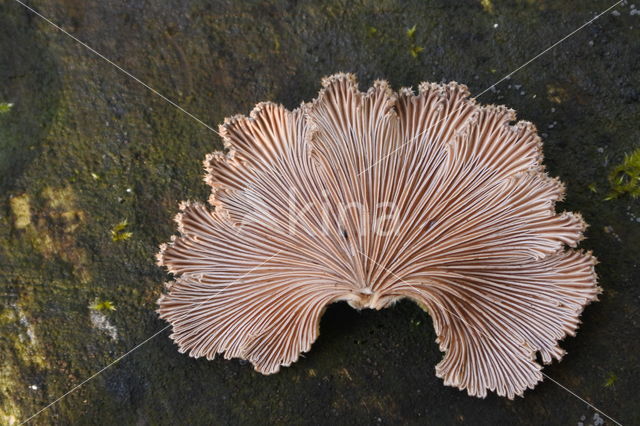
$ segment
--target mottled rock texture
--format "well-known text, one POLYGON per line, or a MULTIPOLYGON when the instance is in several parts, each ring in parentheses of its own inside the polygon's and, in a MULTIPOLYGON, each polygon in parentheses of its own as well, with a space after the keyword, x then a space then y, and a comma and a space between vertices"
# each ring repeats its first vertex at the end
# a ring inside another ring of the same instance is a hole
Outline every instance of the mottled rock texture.
MULTIPOLYGON (((0 119, 0 423, 23 420, 167 325, 154 313, 165 273, 153 263, 158 244, 170 237, 179 200, 208 198, 200 164, 206 153, 222 148, 219 137, 12 1, 0 1, 0 101, 15 104, 0 119), (117 309, 101 312, 107 322, 92 321, 91 305, 98 299, 111 301, 117 309), (125 219, 132 237, 113 240, 112 230, 125 219)), ((270 99, 291 108, 315 95, 320 77, 339 71, 355 72, 363 88, 382 77, 396 88, 426 81, 459 81, 476 95, 603 10, 612 2, 360 1, 192 2, 33 0, 38 10, 210 125, 237 113, 247 114, 256 102, 270 99)), ((549 380, 513 402, 491 395, 482 401, 443 384, 434 374, 434 365, 441 359, 430 318, 414 303, 403 302, 388 310, 356 312, 344 304, 331 305, 321 322, 321 336, 305 359, 267 378, 238 362, 195 360, 179 353, 165 331, 33 420, 35 424, 200 424, 303 423, 567 424, 600 422, 592 409, 549 380)), ((543 371, 624 424, 640 423, 635 387, 640 380, 638 364, 640 316, 640 202, 626 197, 606 201, 609 171, 640 143, 639 18, 627 3, 594 23, 478 98, 483 103, 505 104, 518 111, 519 118, 534 122, 543 136, 547 170, 567 184, 567 197, 557 210, 580 211, 591 226, 581 247, 592 249, 599 260, 601 302, 586 308, 578 335, 561 343, 569 355, 543 371)))

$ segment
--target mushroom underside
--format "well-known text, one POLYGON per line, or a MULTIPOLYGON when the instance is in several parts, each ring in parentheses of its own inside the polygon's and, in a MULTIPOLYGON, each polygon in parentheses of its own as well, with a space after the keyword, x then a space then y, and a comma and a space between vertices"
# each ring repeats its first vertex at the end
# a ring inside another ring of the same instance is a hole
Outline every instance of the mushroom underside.
POLYGON ((555 203, 563 198, 564 185, 547 175, 542 164, 542 144, 532 123, 516 122, 513 110, 500 106, 477 105, 463 85, 422 83, 417 93, 407 88, 394 92, 381 80, 365 93, 359 91, 353 75, 339 74, 326 78, 317 99, 293 111, 271 103, 260 103, 249 117, 234 116, 219 127, 228 152, 211 154, 205 159, 206 181, 212 188, 209 207, 197 202, 184 202, 176 218, 179 234, 161 248, 157 261, 176 276, 159 301, 159 314, 173 326, 172 336, 182 352, 211 359, 217 354, 246 359, 261 373, 270 374, 296 361, 318 336, 319 320, 328 303, 347 301, 352 307, 381 309, 402 298, 410 298, 430 313, 444 358, 436 367, 436 373, 447 384, 484 398, 489 390, 512 399, 542 380, 541 367, 535 360, 538 353, 545 364, 564 355, 557 342, 576 332, 582 310, 599 294, 593 255, 575 249, 587 226, 579 214, 555 212, 555 203))

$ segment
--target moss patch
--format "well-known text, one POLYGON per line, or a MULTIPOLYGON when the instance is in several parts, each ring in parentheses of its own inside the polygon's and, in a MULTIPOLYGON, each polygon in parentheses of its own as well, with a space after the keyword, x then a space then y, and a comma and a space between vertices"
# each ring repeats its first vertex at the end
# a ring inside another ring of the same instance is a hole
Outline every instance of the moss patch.
POLYGON ((606 198, 611 199, 620 197, 626 195, 636 198, 640 196, 640 147, 630 154, 626 154, 623 162, 612 169, 608 177, 611 187, 611 191, 606 198))

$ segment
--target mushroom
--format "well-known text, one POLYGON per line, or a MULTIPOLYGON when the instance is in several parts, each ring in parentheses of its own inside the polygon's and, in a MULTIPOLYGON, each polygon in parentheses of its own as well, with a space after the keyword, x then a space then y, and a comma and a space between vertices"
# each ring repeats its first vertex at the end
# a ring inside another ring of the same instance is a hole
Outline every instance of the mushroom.
POLYGON ((176 277, 159 301, 159 315, 173 326, 172 338, 183 353, 212 360, 216 354, 249 360, 261 374, 276 373, 309 349, 319 333, 319 321, 327 305, 344 300, 355 308, 382 309, 405 297, 414 301, 431 315, 443 359, 436 367, 436 374, 448 384, 481 398, 490 390, 512 399, 543 379, 537 353, 545 365, 565 355, 557 341, 576 332, 581 312, 600 293, 594 268, 596 261, 590 252, 572 250, 582 238, 586 225, 579 214, 555 212, 555 202, 564 197, 563 183, 547 175, 542 164, 542 144, 532 123, 516 120, 514 111, 503 106, 479 106, 464 85, 422 83, 416 93, 406 87, 394 93, 385 81, 377 81, 365 94, 359 91, 353 74, 338 74, 325 78, 318 98, 292 111, 273 103, 259 103, 249 117, 234 116, 219 127, 227 152, 216 152, 205 157, 206 183, 211 186, 210 207, 198 202, 183 202, 176 218, 180 235, 161 248, 157 261, 176 277))

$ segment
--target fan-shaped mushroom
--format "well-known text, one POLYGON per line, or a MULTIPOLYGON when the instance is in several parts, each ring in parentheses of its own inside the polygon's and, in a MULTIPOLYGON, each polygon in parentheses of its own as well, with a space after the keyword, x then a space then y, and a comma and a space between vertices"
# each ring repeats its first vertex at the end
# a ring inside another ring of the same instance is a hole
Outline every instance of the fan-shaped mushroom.
POLYGON ((483 398, 489 389, 512 399, 542 379, 536 353, 547 363, 564 355, 557 341, 575 333, 583 307, 598 296, 593 255, 563 248, 576 246, 586 226, 579 214, 556 214, 554 203, 564 195, 562 183, 547 176, 542 165, 541 142, 532 123, 515 121, 514 111, 501 106, 478 106, 463 85, 422 83, 417 94, 407 88, 395 93, 381 80, 365 93, 359 91, 353 75, 338 74, 324 79, 319 98, 293 111, 272 103, 260 103, 248 117, 235 116, 219 127, 229 153, 214 153, 206 157, 206 182, 212 187, 211 208, 199 203, 182 203, 177 219, 180 236, 162 247, 157 260, 177 277, 159 303, 159 315, 173 325, 173 338, 182 352, 211 359, 218 353, 251 361, 259 372, 270 374, 296 361, 318 336, 319 320, 327 304, 343 300, 357 308, 383 308, 402 298, 412 298, 432 316, 440 348, 446 355, 435 371, 446 383, 483 398))

